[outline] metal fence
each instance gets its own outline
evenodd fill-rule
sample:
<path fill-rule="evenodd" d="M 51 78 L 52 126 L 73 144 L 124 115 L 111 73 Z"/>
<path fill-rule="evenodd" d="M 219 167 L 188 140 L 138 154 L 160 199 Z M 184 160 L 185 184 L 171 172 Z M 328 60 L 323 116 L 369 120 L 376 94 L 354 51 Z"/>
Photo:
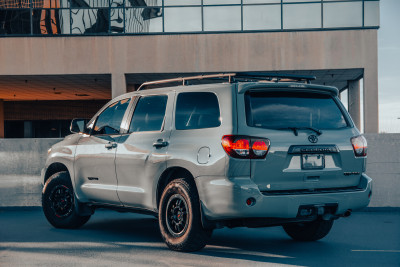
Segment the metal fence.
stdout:
<path fill-rule="evenodd" d="M 196 33 L 221 32 L 287 31 L 313 30 L 354 29 L 379 28 L 379 0 L 311 0 L 307 1 L 295 0 L 0 0 L 0 36 L 67 35 L 114 35 L 147 34 Z"/>

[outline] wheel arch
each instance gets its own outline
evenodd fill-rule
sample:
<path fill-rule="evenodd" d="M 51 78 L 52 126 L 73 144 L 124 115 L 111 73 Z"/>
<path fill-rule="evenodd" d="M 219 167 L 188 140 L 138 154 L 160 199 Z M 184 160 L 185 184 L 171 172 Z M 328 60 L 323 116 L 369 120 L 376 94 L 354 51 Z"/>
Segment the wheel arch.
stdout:
<path fill-rule="evenodd" d="M 44 177 L 43 183 L 46 184 L 47 180 L 54 174 L 63 171 L 67 171 L 70 176 L 71 181 L 72 183 L 71 174 L 67 166 L 62 163 L 58 162 L 53 162 L 55 163 L 50 164 L 46 170 Z"/>
<path fill-rule="evenodd" d="M 46 183 L 50 177 L 56 173 L 64 171 L 68 173 L 74 193 L 75 200 L 79 204 L 75 206 L 76 212 L 81 216 L 88 216 L 93 214 L 95 210 L 91 208 L 83 203 L 80 203 L 78 200 L 77 191 L 76 193 L 75 185 L 74 181 L 72 177 L 71 172 L 66 165 L 60 162 L 55 162 L 50 164 L 45 173 L 44 178 L 44 189 L 45 191 Z"/>
<path fill-rule="evenodd" d="M 194 178 L 193 174 L 188 170 L 186 168 L 180 167 L 169 167 L 163 172 L 158 181 L 157 185 L 155 202 L 157 210 L 160 202 L 161 196 L 165 188 L 168 184 L 168 183 L 177 178 L 186 178 L 193 183 L 197 192 L 197 187 Z"/>

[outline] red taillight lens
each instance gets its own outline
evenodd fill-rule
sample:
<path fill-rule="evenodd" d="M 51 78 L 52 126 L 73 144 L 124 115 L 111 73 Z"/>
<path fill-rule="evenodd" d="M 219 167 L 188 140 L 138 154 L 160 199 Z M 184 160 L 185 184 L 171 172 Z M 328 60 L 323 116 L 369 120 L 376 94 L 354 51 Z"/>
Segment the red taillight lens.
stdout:
<path fill-rule="evenodd" d="M 252 140 L 252 150 L 255 155 L 255 156 L 259 157 L 263 157 L 267 154 L 269 147 L 270 144 L 268 139 L 266 140 L 262 140 L 258 139 L 256 140 Z"/>
<path fill-rule="evenodd" d="M 222 139 L 222 145 L 224 149 L 228 155 L 234 158 L 265 158 L 268 152 L 270 143 L 268 139 L 253 138 L 246 136 L 224 135 Z"/>
<path fill-rule="evenodd" d="M 249 140 L 245 139 L 238 139 L 232 143 L 232 149 L 240 156 L 245 157 L 249 155 L 250 149 Z"/>
<path fill-rule="evenodd" d="M 351 138 L 351 142 L 353 147 L 354 153 L 356 157 L 363 157 L 367 155 L 367 141 L 364 136 L 360 135 L 361 136 L 358 136 Z"/>
<path fill-rule="evenodd" d="M 222 137 L 222 145 L 227 154 L 235 158 L 244 158 L 248 156 L 250 151 L 250 143 L 248 139 L 239 136 L 227 135 Z"/>

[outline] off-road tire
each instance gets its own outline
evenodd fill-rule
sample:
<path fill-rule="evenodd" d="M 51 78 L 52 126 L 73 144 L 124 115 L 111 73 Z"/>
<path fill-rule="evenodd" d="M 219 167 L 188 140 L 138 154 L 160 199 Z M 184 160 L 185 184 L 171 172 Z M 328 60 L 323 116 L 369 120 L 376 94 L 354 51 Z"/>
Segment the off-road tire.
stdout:
<path fill-rule="evenodd" d="M 64 171 L 53 174 L 46 182 L 42 194 L 42 206 L 44 214 L 50 224 L 57 228 L 73 229 L 78 228 L 85 224 L 91 216 L 81 216 L 77 213 L 75 205 L 77 204 L 69 174 L 65 171 Z"/>
<path fill-rule="evenodd" d="M 202 227 L 201 221 L 200 204 L 197 190 L 193 181 L 183 178 L 172 180 L 165 188 L 161 197 L 159 207 L 159 225 L 162 237 L 169 248 L 176 251 L 184 251 L 186 252 L 197 251 L 201 249 L 206 245 L 210 238 L 213 230 L 207 230 Z"/>
<path fill-rule="evenodd" d="M 311 222 L 300 223 L 283 225 L 283 228 L 285 231 L 292 239 L 300 241 L 314 241 L 319 240 L 325 237 L 329 233 L 331 229 L 333 224 L 333 220 L 326 220 L 318 219 L 318 220 Z"/>

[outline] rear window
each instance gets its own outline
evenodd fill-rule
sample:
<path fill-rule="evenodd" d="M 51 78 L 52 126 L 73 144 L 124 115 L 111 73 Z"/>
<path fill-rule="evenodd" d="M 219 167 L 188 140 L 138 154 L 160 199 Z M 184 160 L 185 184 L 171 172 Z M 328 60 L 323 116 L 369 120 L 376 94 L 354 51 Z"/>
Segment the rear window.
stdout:
<path fill-rule="evenodd" d="M 137 104 L 132 118 L 130 127 L 129 132 L 159 131 L 161 130 L 164 119 L 168 97 L 165 95 L 154 95 L 150 96 L 145 96 L 140 98 Z"/>
<path fill-rule="evenodd" d="M 290 127 L 313 127 L 319 129 L 335 129 L 347 127 L 348 124 L 336 102 L 331 96 L 327 95 L 311 93 L 283 92 L 249 92 L 245 94 L 246 116 L 248 126 L 264 128 L 275 129 Z"/>
<path fill-rule="evenodd" d="M 217 97 L 214 93 L 208 92 L 189 92 L 187 93 L 180 93 L 178 96 L 176 106 L 176 111 L 175 126 L 177 130 L 197 129 L 217 127 L 221 125 L 220 118 L 220 111 Z"/>

